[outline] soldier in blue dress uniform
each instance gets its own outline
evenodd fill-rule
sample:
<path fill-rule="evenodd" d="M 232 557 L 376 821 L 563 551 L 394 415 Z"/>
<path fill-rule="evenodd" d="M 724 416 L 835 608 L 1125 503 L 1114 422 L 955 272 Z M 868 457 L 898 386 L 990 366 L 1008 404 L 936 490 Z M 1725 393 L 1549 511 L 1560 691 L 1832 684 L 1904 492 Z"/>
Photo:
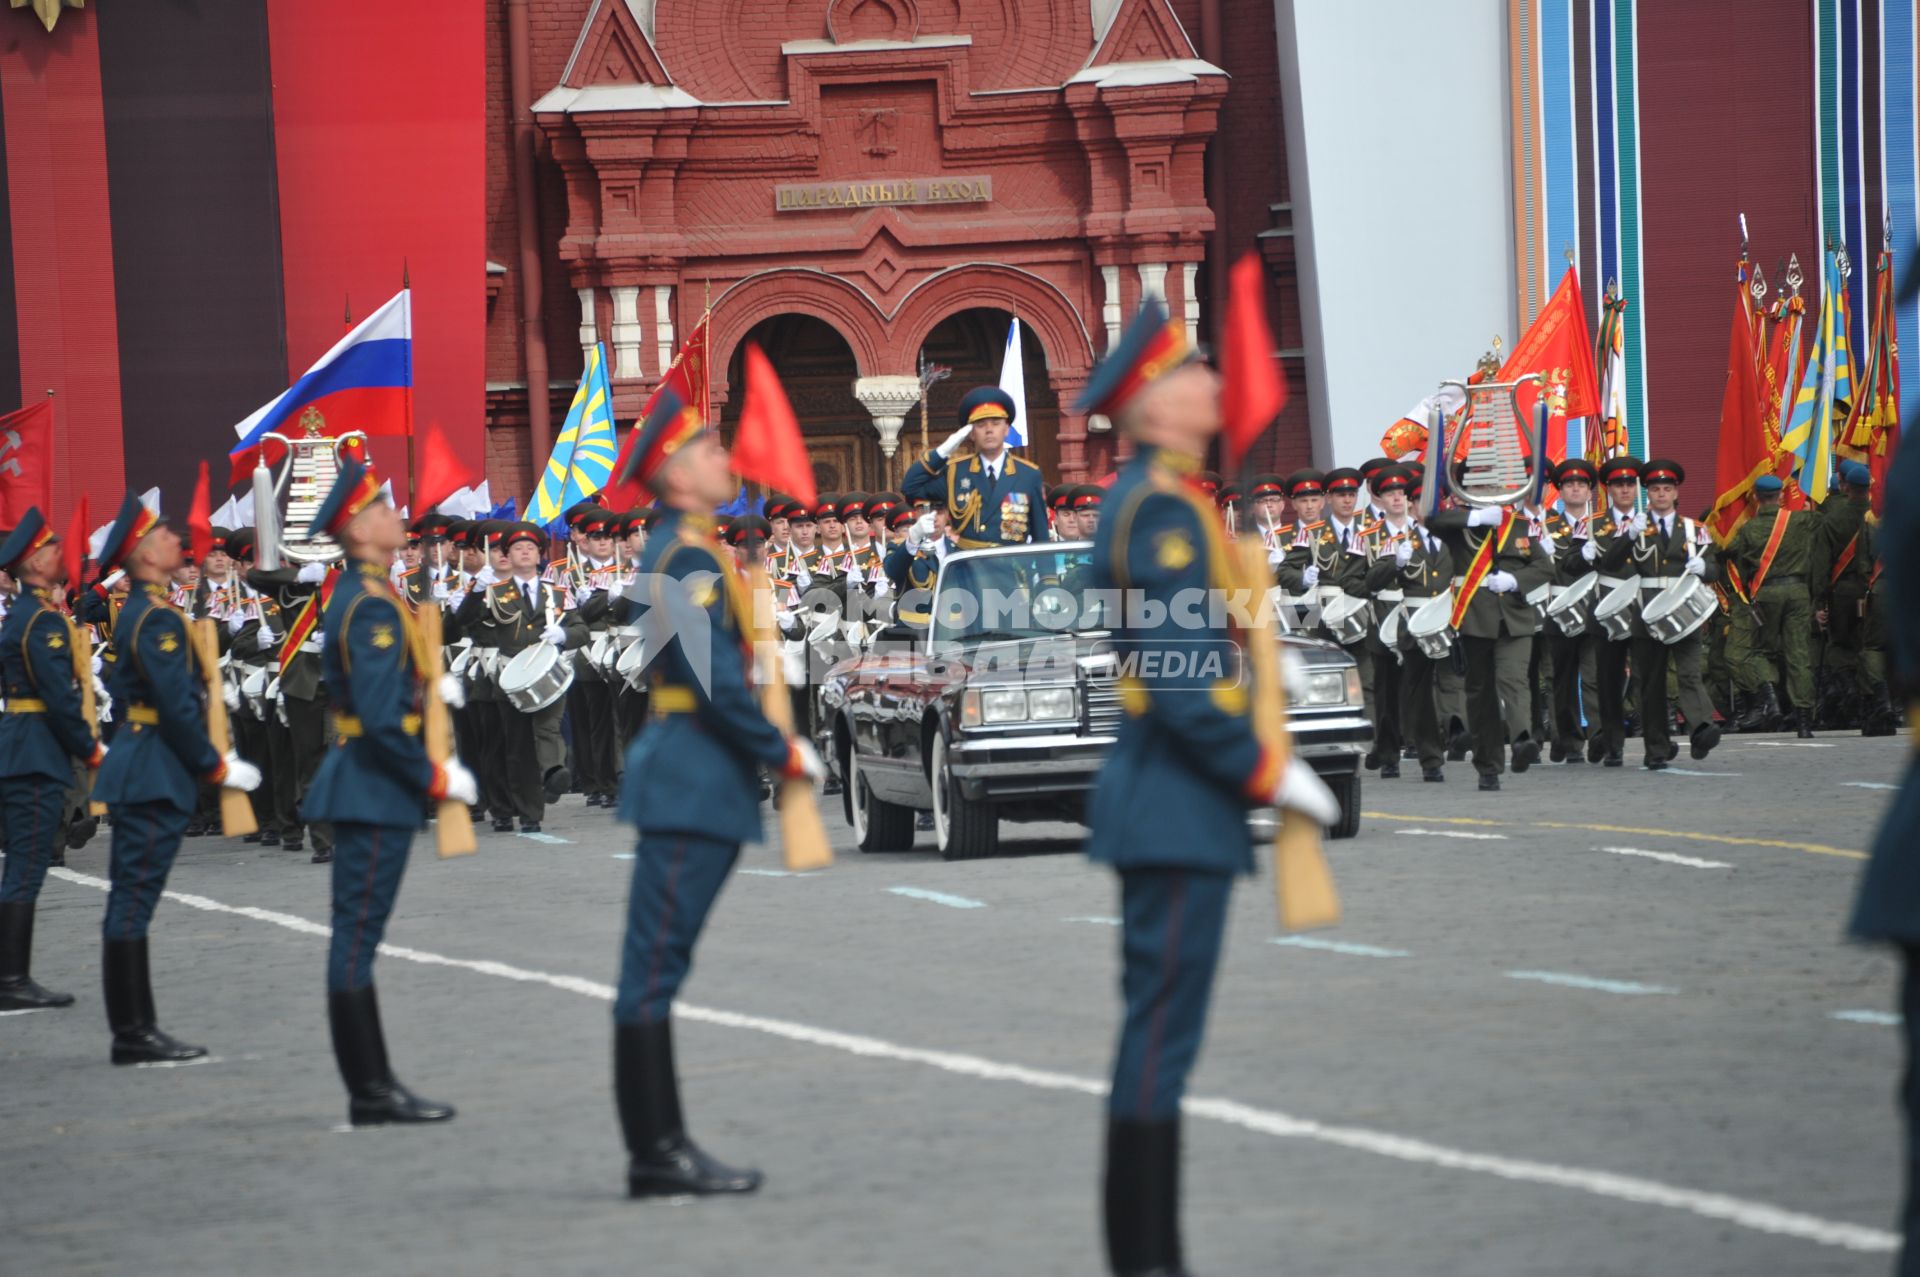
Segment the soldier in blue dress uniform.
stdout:
<path fill-rule="evenodd" d="M 103 926 L 103 986 L 109 1022 L 113 1031 L 112 1062 L 120 1065 L 199 1058 L 206 1049 L 179 1042 L 158 1028 L 149 972 L 147 931 L 194 807 L 200 780 L 249 793 L 261 783 L 260 769 L 230 752 L 223 757 L 209 740 L 203 704 L 204 682 L 197 671 L 185 616 L 167 602 L 172 575 L 184 561 L 181 537 L 128 493 L 99 555 L 102 573 L 124 569 L 133 584 L 114 626 L 111 695 L 123 725 L 98 773 L 93 799 L 107 804 L 111 815 L 110 888 Z"/>
<path fill-rule="evenodd" d="M 1897 1271 L 1902 1277 L 1920 1277 L 1920 752 L 1910 738 L 1905 776 L 1874 842 L 1863 876 L 1850 931 L 1856 939 L 1898 945 L 1905 961 L 1900 1007 L 1908 1057 L 1901 1095 L 1907 1118 L 1907 1186 L 1902 1229 L 1906 1242 Z M 1907 719 L 1916 739 L 1920 739 L 1920 504 L 1903 499 L 1887 501 L 1877 539 L 1886 602 L 1888 678 L 1907 703 Z M 1920 445 L 1901 447 L 1887 478 L 1888 490 L 1909 496 L 1920 490 Z"/>
<path fill-rule="evenodd" d="M 20 589 L 0 626 L 0 683 L 4 688 L 7 712 L 0 716 L 0 829 L 4 830 L 7 855 L 0 881 L 0 1011 L 63 1007 L 74 1004 L 72 994 L 48 991 L 30 978 L 30 960 L 37 898 L 59 839 L 65 794 L 72 783 L 75 759 L 97 769 L 106 754 L 84 712 L 79 680 L 93 677 L 91 669 L 75 665 L 78 634 L 71 620 L 52 603 L 53 590 L 66 583 L 58 542 L 38 508 L 32 507 L 0 548 L 0 570 L 14 577 Z"/>
<path fill-rule="evenodd" d="M 977 549 L 1017 543 L 1044 542 L 1049 538 L 1045 488 L 1039 467 L 1013 453 L 1005 442 L 1016 411 L 1012 398 L 996 387 L 981 387 L 964 396 L 959 407 L 960 428 L 910 468 L 903 481 L 903 494 L 910 500 L 944 504 L 959 549 Z M 976 447 L 973 455 L 954 460 L 953 453 L 970 438 Z"/>
<path fill-rule="evenodd" d="M 379 481 L 369 467 L 345 457 L 333 488 L 313 519 L 312 532 L 331 535 L 350 556 L 323 616 L 323 660 L 334 716 L 335 741 L 321 762 L 300 811 L 305 820 L 333 824 L 332 923 L 327 974 L 329 1020 L 336 1059 L 350 1096 L 349 1119 L 353 1126 L 440 1121 L 454 1116 L 452 1107 L 415 1096 L 396 1079 L 389 1064 L 372 976 L 373 961 L 392 911 L 424 804 L 450 798 L 471 805 L 478 799 L 476 778 L 456 759 L 438 765 L 429 759 L 422 741 L 424 648 L 408 612 L 389 583 L 388 566 L 407 533 L 399 515 L 381 495 Z"/>
<path fill-rule="evenodd" d="M 820 760 L 805 740 L 787 737 L 764 716 L 750 686 L 751 606 L 742 579 L 716 540 L 710 511 L 737 493 L 727 452 L 697 410 L 666 390 L 641 426 L 623 482 L 633 474 L 655 494 L 663 511 L 649 532 L 633 590 L 653 658 L 649 671 L 651 725 L 638 736 L 626 759 L 618 817 L 639 830 L 616 1002 L 614 1062 L 616 1100 L 629 1156 L 628 1190 L 635 1197 L 752 1192 L 762 1181 L 758 1171 L 727 1167 L 705 1154 L 686 1134 L 675 1071 L 670 1012 L 705 920 L 737 857 L 740 844 L 762 837 L 758 800 L 762 767 L 785 777 L 825 778 Z"/>
<path fill-rule="evenodd" d="M 1120 680 L 1125 719 L 1090 800 L 1088 856 L 1117 870 L 1121 893 L 1124 1018 L 1109 1097 L 1104 1200 L 1108 1259 L 1115 1274 L 1170 1277 L 1184 1273 L 1178 1219 L 1179 1108 L 1189 1071 L 1198 1055 L 1234 878 L 1255 868 L 1247 819 L 1250 809 L 1275 803 L 1300 809 L 1326 825 L 1338 818 L 1338 803 L 1306 764 L 1263 747 L 1254 732 L 1249 691 L 1234 664 L 1195 678 L 1172 675 L 1155 653 L 1225 650 L 1231 641 L 1224 627 L 1190 629 L 1173 618 L 1208 615 L 1206 606 L 1187 611 L 1173 601 L 1203 602 L 1209 590 L 1231 589 L 1234 572 L 1219 514 L 1196 481 L 1208 443 L 1220 428 L 1218 380 L 1210 370 L 1188 361 L 1184 330 L 1152 299 L 1090 380 L 1077 411 L 1107 413 L 1139 448 L 1108 492 L 1088 574 L 1091 588 L 1129 592 L 1114 628 L 1115 644 L 1136 670 Z"/>

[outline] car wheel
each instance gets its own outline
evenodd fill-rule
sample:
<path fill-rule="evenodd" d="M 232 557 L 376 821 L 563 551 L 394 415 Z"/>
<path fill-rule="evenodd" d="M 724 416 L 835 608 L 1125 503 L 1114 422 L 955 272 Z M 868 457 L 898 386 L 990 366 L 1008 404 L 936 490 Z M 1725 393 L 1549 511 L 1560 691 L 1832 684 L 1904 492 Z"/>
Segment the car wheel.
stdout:
<path fill-rule="evenodd" d="M 860 765 L 860 757 L 856 748 L 848 754 L 845 790 L 849 796 L 850 822 L 860 850 L 868 853 L 910 850 L 913 844 L 915 831 L 915 811 L 911 808 L 884 801 L 875 797 Z"/>
<path fill-rule="evenodd" d="M 1353 838 L 1359 830 L 1361 818 L 1361 775 L 1357 773 L 1328 782 L 1329 786 L 1341 806 L 1339 822 L 1328 830 L 1328 837 L 1335 839 Z"/>
<path fill-rule="evenodd" d="M 936 844 L 943 858 L 948 861 L 986 858 L 997 852 L 998 819 L 991 804 L 969 801 L 961 791 L 958 780 L 952 776 L 949 755 L 944 735 L 935 732 L 931 764 L 931 783 Z"/>

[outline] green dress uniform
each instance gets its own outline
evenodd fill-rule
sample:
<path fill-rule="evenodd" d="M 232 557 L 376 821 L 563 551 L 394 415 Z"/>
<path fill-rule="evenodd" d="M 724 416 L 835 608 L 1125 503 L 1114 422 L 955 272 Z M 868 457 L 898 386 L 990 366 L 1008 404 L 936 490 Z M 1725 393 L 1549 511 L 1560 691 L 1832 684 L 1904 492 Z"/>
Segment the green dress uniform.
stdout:
<path fill-rule="evenodd" d="M 1727 659 L 1739 693 L 1758 693 L 1765 670 L 1755 656 L 1757 649 L 1779 653 L 1788 704 L 1803 735 L 1811 735 L 1814 683 L 1811 659 L 1812 617 L 1811 570 L 1825 536 L 1822 516 L 1815 510 L 1759 512 L 1745 522 L 1722 550 L 1722 561 L 1736 570 L 1744 601 L 1736 598 Z M 1786 520 L 1777 548 L 1762 577 L 1759 571 L 1777 520 Z M 1763 476 L 1756 489 L 1773 477 Z"/>
<path fill-rule="evenodd" d="M 1553 686 L 1553 757 L 1572 763 L 1600 761 L 1591 755 L 1589 742 L 1600 738 L 1602 719 L 1600 687 L 1600 659 L 1605 637 L 1597 625 L 1590 622 L 1579 636 L 1567 636 L 1550 623 L 1549 649 Z M 1584 559 L 1584 547 L 1591 541 L 1592 514 L 1573 520 L 1563 509 L 1558 511 L 1565 533 L 1557 533 L 1555 583 L 1570 587 L 1598 570 Z"/>
<path fill-rule="evenodd" d="M 1597 733 L 1590 727 L 1587 756 L 1590 762 L 1601 762 L 1610 767 L 1622 766 L 1626 734 L 1626 707 L 1632 638 L 1612 639 L 1596 622 L 1592 627 L 1595 635 L 1599 716 Z M 1592 566 L 1600 580 L 1595 606 L 1628 578 L 1624 550 L 1614 555 L 1626 538 L 1624 530 L 1633 517 L 1633 509 L 1615 507 L 1604 492 L 1602 507 L 1589 522 L 1587 542 L 1580 546 L 1581 562 Z M 1613 458 L 1602 465 L 1598 474 L 1604 485 L 1627 477 L 1638 483 L 1639 462 L 1625 456 Z"/>
<path fill-rule="evenodd" d="M 1862 879 L 1849 931 L 1857 939 L 1899 946 L 1905 963 L 1899 1003 L 1908 1065 L 1901 1087 L 1907 1122 L 1906 1194 L 1901 1228 L 1906 1241 L 1897 1272 L 1904 1277 L 1920 1277 L 1920 755 L 1910 739 L 1902 783 L 1879 828 Z M 1887 592 L 1889 672 L 1906 703 L 1909 724 L 1920 730 L 1920 505 L 1912 501 L 1888 502 L 1878 540 L 1883 572 L 1876 586 Z M 1909 494 L 1920 490 L 1920 447 L 1901 447 L 1888 478 L 1889 490 Z"/>
<path fill-rule="evenodd" d="M 1540 623 L 1527 598 L 1538 586 L 1550 583 L 1554 569 L 1552 555 L 1532 536 L 1524 514 L 1511 513 L 1511 527 L 1471 525 L 1468 510 L 1455 509 L 1437 512 L 1429 522 L 1431 532 L 1449 545 L 1457 573 L 1454 589 L 1461 590 L 1483 545 L 1492 537 L 1494 546 L 1486 576 L 1472 594 L 1458 629 L 1465 658 L 1469 728 L 1473 737 L 1473 761 L 1483 790 L 1498 790 L 1510 741 L 1514 772 L 1524 772 L 1540 757 L 1540 746 L 1532 734 L 1531 696 L 1527 682 L 1532 643 Z M 1499 592 L 1490 587 L 1497 572 L 1512 578 L 1512 588 Z"/>
<path fill-rule="evenodd" d="M 1417 750 L 1424 782 L 1444 782 L 1447 740 L 1439 714 L 1437 675 L 1443 662 L 1451 665 L 1451 653 L 1437 661 L 1404 636 L 1406 622 L 1426 601 L 1447 591 L 1454 575 L 1452 556 L 1446 545 L 1410 519 L 1403 527 L 1384 524 L 1380 553 L 1369 570 L 1368 583 L 1376 601 L 1386 608 L 1404 604 L 1398 659 L 1384 655 L 1375 663 L 1379 680 L 1380 732 L 1375 740 L 1384 774 L 1390 765 L 1397 775 L 1399 753 L 1408 742 Z M 1389 484 L 1404 481 L 1385 470 L 1376 475 L 1376 483 Z M 1410 546 L 1406 564 L 1396 561 L 1401 543 Z M 1385 712 L 1390 699 L 1396 703 L 1397 713 Z"/>

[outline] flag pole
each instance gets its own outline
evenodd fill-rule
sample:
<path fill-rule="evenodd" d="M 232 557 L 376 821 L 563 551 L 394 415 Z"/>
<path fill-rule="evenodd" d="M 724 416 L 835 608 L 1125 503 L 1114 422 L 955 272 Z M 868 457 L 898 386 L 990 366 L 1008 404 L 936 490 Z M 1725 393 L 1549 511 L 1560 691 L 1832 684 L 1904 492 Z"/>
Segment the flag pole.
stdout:
<path fill-rule="evenodd" d="M 410 518 L 418 513 L 412 510 L 417 484 L 415 446 L 414 396 L 413 392 L 412 323 L 410 285 L 410 271 L 407 261 L 403 257 L 403 291 L 408 292 L 407 309 L 407 324 L 409 339 L 406 344 L 407 381 L 406 406 L 407 496 L 407 504 Z"/>

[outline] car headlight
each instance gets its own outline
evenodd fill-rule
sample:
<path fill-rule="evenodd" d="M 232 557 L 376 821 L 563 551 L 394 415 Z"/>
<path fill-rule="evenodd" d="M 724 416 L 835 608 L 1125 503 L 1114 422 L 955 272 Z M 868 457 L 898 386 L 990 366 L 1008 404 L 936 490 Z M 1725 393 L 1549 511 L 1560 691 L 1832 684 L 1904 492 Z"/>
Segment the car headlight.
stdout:
<path fill-rule="evenodd" d="M 1037 721 L 1046 720 L 1051 721 L 1076 719 L 1078 717 L 1075 692 L 1071 686 L 1030 690 L 1027 694 L 1028 718 Z"/>
<path fill-rule="evenodd" d="M 1346 675 L 1352 672 L 1356 686 L 1358 681 L 1357 670 L 1328 669 L 1309 672 L 1305 680 L 1306 693 L 1301 704 L 1308 706 L 1337 706 L 1348 702 L 1348 686 Z"/>
<path fill-rule="evenodd" d="M 982 721 L 986 724 L 1001 724 L 1025 721 L 1028 716 L 1027 693 L 1019 690 L 1005 691 L 985 691 L 980 694 Z"/>

